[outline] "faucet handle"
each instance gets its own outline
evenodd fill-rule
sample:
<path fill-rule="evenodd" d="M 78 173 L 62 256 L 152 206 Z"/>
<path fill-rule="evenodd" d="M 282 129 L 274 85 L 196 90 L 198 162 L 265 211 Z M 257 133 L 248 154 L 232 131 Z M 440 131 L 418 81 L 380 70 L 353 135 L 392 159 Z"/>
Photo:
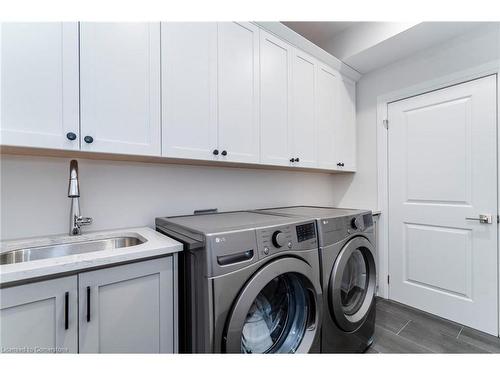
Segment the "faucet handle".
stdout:
<path fill-rule="evenodd" d="M 75 223 L 77 226 L 88 225 L 92 224 L 93 220 L 91 217 L 89 217 L 75 216 Z"/>

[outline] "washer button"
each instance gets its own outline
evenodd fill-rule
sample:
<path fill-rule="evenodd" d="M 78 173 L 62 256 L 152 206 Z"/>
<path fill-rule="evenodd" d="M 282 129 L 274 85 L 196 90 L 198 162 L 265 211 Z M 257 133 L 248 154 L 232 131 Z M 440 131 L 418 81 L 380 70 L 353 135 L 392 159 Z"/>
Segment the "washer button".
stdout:
<path fill-rule="evenodd" d="M 268 247 L 264 247 L 264 254 L 267 255 L 269 254 L 269 248 Z"/>
<path fill-rule="evenodd" d="M 289 249 L 290 248 L 292 247 L 292 243 L 290 242 L 289 241 L 287 245 Z"/>

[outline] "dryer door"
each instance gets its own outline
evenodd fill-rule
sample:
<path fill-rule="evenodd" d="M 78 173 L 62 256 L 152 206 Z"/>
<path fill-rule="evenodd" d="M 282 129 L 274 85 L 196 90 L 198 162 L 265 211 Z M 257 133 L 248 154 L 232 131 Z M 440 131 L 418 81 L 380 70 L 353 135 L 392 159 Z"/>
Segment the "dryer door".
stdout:
<path fill-rule="evenodd" d="M 322 296 L 319 282 L 315 280 L 312 269 L 305 261 L 290 257 L 278 259 L 261 268 L 246 284 L 239 295 L 230 314 L 227 323 L 225 339 L 225 351 L 232 353 L 308 353 L 315 339 L 319 332 Z"/>
<path fill-rule="evenodd" d="M 355 331 L 364 321 L 369 311 L 374 299 L 376 286 L 376 274 L 374 254 L 374 249 L 370 242 L 364 237 L 359 236 L 353 238 L 343 247 L 336 260 L 330 276 L 328 292 L 328 299 L 330 312 L 340 328 L 347 332 Z"/>

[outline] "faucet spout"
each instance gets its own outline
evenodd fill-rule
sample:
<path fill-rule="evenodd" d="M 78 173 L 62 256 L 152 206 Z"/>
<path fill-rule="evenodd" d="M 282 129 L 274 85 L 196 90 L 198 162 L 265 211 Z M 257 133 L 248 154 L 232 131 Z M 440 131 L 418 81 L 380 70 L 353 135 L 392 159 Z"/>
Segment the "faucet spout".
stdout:
<path fill-rule="evenodd" d="M 68 191 L 68 197 L 71 198 L 79 197 L 80 195 L 79 189 L 78 174 L 78 164 L 77 160 L 71 160 L 70 165 L 70 173 Z"/>
<path fill-rule="evenodd" d="M 81 226 L 86 225 L 90 225 L 92 222 L 92 218 L 88 217 L 83 217 L 80 212 L 80 204 L 79 200 L 80 194 L 79 188 L 78 171 L 78 164 L 76 160 L 71 160 L 70 165 L 70 173 L 68 189 L 68 197 L 71 198 L 70 218 L 70 222 L 69 235 L 77 235 L 81 234 Z"/>

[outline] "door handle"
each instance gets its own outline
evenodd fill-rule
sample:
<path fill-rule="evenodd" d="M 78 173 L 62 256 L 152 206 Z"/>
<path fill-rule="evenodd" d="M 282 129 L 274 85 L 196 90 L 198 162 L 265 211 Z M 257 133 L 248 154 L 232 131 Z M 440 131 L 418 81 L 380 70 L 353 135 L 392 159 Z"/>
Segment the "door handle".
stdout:
<path fill-rule="evenodd" d="M 492 215 L 490 214 L 480 214 L 478 218 L 466 217 L 466 220 L 474 220 L 478 221 L 483 224 L 492 224 L 493 220 L 492 219 Z"/>
<path fill-rule="evenodd" d="M 65 296 L 64 313 L 64 320 L 65 330 L 68 330 L 69 328 L 69 292 L 65 292 Z"/>
<path fill-rule="evenodd" d="M 89 322 L 90 322 L 91 319 L 90 314 L 91 309 L 90 304 L 90 296 L 91 290 L 90 286 L 87 286 L 86 290 L 87 304 L 86 309 L 87 307 L 86 314 L 86 321 Z"/>

